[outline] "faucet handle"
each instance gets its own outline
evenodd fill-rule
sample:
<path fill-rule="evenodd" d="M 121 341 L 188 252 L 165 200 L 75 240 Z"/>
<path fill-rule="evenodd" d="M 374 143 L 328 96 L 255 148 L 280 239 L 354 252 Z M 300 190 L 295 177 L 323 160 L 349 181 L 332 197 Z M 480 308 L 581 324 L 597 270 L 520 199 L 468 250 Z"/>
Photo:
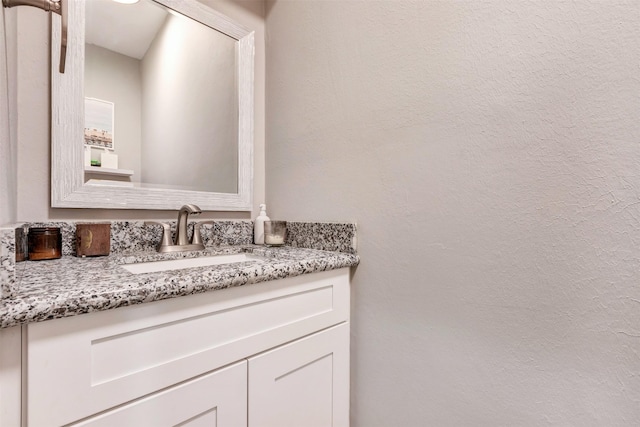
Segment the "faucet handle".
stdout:
<path fill-rule="evenodd" d="M 201 233 L 200 229 L 201 225 L 213 225 L 215 221 L 211 220 L 204 220 L 206 221 L 201 221 L 194 224 L 192 240 L 191 244 L 194 245 L 199 244 L 203 244 L 202 239 Z"/>
<path fill-rule="evenodd" d="M 161 241 L 158 245 L 158 251 L 162 247 L 174 245 L 171 239 L 171 232 L 170 225 L 166 223 L 154 221 L 145 221 L 144 224 L 145 226 L 154 225 L 159 225 L 163 227 L 163 233 Z"/>

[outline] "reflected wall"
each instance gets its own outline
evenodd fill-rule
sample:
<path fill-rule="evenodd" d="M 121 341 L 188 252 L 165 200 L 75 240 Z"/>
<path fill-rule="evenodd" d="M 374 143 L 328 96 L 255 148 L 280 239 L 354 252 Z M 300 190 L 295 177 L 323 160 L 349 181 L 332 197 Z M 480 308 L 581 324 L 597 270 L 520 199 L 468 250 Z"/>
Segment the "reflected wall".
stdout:
<path fill-rule="evenodd" d="M 132 5 L 124 5 L 105 0 L 94 0 L 86 4 L 85 96 L 114 105 L 113 129 L 107 152 L 119 156 L 117 169 L 133 171 L 131 176 L 85 174 L 85 180 L 99 178 L 106 184 L 115 183 L 148 187 L 225 193 L 236 193 L 238 189 L 238 158 L 239 116 L 237 69 L 238 45 L 236 40 L 182 15 L 178 14 L 148 0 Z M 91 159 L 97 161 L 104 148 L 93 148 Z M 92 125 L 87 121 L 84 128 L 91 134 Z"/>
<path fill-rule="evenodd" d="M 169 187 L 177 186 L 184 189 L 230 193 L 237 192 L 237 173 L 238 103 L 235 71 L 236 43 L 227 37 L 211 37 L 211 29 L 193 24 L 190 20 L 170 14 L 141 62 L 142 90 L 142 182 Z"/>

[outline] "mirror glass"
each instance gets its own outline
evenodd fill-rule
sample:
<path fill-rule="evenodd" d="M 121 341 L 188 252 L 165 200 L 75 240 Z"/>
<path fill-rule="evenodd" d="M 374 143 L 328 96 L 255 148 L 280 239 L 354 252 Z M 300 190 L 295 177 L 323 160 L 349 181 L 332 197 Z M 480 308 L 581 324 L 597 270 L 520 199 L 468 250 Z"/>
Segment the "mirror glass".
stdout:
<path fill-rule="evenodd" d="M 68 10 L 68 31 L 66 39 L 66 70 L 60 74 L 57 61 L 51 63 L 51 105 L 52 119 L 51 142 L 51 207 L 58 208 L 147 209 L 178 209 L 186 203 L 197 204 L 202 210 L 251 211 L 253 204 L 253 120 L 254 32 L 196 0 L 141 0 L 133 4 L 120 4 L 112 0 L 75 0 L 66 2 Z M 52 19 L 51 58 L 60 58 L 63 42 L 62 19 Z"/>
<path fill-rule="evenodd" d="M 134 4 L 124 4 L 111 0 L 91 0 L 86 2 L 84 81 L 85 111 L 84 142 L 86 154 L 84 183 L 95 184 L 163 188 L 236 194 L 238 190 L 238 127 L 237 40 L 150 0 L 141 0 Z"/>

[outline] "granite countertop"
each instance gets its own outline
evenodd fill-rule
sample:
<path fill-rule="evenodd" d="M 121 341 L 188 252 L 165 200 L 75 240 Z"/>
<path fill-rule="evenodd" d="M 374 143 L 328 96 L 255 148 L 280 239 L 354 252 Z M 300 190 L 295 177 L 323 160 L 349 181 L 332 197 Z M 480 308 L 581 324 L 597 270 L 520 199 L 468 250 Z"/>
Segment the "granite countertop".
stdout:
<path fill-rule="evenodd" d="M 79 258 L 67 256 L 57 260 L 43 261 L 25 261 L 16 265 L 16 291 L 13 297 L 0 300 L 0 328 L 126 306 L 262 282 L 357 265 L 360 261 L 357 255 L 339 252 L 289 247 L 268 247 L 252 245 L 209 247 L 205 251 L 165 254 L 149 251 L 132 252 L 95 258 Z M 265 257 L 262 261 L 248 261 L 239 263 L 139 274 L 132 274 L 122 268 L 123 264 L 210 255 L 242 253 L 243 252 Z"/>

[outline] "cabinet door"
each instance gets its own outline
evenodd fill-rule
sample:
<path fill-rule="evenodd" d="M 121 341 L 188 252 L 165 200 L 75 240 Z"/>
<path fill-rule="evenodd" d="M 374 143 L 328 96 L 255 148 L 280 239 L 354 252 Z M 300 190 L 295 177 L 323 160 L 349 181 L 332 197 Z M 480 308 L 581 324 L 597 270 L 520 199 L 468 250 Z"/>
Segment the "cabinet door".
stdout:
<path fill-rule="evenodd" d="M 253 427 L 348 426 L 349 422 L 349 327 L 347 322 L 333 327 L 256 356 L 249 359 L 249 425 Z"/>
<path fill-rule="evenodd" d="M 184 383 L 102 414 L 70 425 L 92 427 L 147 427 L 180 426 L 197 427 L 204 426 L 241 427 L 247 425 L 247 362 L 243 361 Z"/>

